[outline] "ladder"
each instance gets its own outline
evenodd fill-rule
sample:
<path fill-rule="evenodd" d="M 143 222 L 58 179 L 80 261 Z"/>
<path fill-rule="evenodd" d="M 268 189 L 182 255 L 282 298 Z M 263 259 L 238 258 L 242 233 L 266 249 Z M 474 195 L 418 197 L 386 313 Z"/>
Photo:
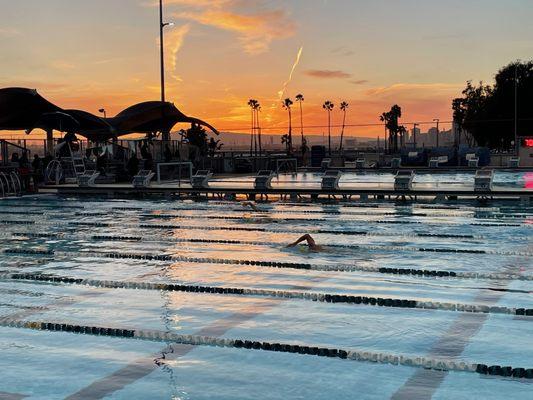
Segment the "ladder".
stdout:
<path fill-rule="evenodd" d="M 79 183 L 79 177 L 85 173 L 86 169 L 83 157 L 81 151 L 73 151 L 70 143 L 67 143 L 68 148 L 69 152 L 69 156 L 61 158 L 61 164 L 64 180 L 65 178 L 65 183 Z"/>

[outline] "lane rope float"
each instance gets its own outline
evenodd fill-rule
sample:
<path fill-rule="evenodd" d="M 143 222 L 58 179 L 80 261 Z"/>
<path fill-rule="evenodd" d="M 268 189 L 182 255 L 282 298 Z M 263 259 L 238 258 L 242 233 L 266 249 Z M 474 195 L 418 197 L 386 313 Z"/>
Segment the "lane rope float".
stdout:
<path fill-rule="evenodd" d="M 296 299 L 330 303 L 341 303 L 353 305 L 367 305 L 392 308 L 402 308 L 436 310 L 454 312 L 481 313 L 533 316 L 533 309 L 507 307 L 503 306 L 490 306 L 474 304 L 423 301 L 408 299 L 395 299 L 367 296 L 291 291 L 271 290 L 247 288 L 238 288 L 214 286 L 192 285 L 161 283 L 103 280 L 76 278 L 65 276 L 26 273 L 0 273 L 0 278 L 7 279 L 25 281 L 82 285 L 100 288 L 129 289 L 167 291 L 201 293 L 284 298 Z"/>
<path fill-rule="evenodd" d="M 495 365 L 491 365 L 439 358 L 435 358 L 378 352 L 356 349 L 343 349 L 292 343 L 292 344 L 267 341 L 257 341 L 242 339 L 234 339 L 206 336 L 180 334 L 155 330 L 127 329 L 37 321 L 23 321 L 12 319 L 0 321 L 0 326 L 10 328 L 79 334 L 172 343 L 196 346 L 206 346 L 268 351 L 334 358 L 345 360 L 424 368 L 439 371 L 447 371 L 464 372 L 523 379 L 533 379 L 533 368 L 527 368 Z"/>
<path fill-rule="evenodd" d="M 399 275 L 411 275 L 420 277 L 447 278 L 505 280 L 514 280 L 533 281 L 533 275 L 529 275 L 510 273 L 455 272 L 451 271 L 413 269 L 364 266 L 349 264 L 316 264 L 263 261 L 257 260 L 246 260 L 192 257 L 163 254 L 129 253 L 111 252 L 93 252 L 85 251 L 75 252 L 55 251 L 47 249 L 12 248 L 2 249 L 3 254 L 14 255 L 30 255 L 55 256 L 71 258 L 76 257 L 123 259 L 174 262 L 241 265 L 261 267 L 282 268 L 331 272 L 366 272 Z M 197 242 L 202 239 L 189 239 Z"/>

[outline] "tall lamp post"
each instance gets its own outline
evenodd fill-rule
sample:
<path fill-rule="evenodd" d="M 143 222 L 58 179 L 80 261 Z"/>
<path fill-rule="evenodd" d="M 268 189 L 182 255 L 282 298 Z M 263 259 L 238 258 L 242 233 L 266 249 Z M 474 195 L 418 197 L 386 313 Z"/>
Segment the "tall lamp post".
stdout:
<path fill-rule="evenodd" d="M 435 122 L 436 122 L 436 146 L 438 149 L 439 145 L 439 125 L 440 119 L 437 118 L 432 120 Z"/>
<path fill-rule="evenodd" d="M 414 123 L 413 126 L 413 148 L 416 149 L 416 134 L 417 126 L 419 125 L 418 123 Z"/>
<path fill-rule="evenodd" d="M 160 69 L 161 91 L 161 100 L 164 104 L 165 100 L 165 84 L 164 61 L 164 27 L 173 25 L 173 23 L 163 22 L 163 0 L 159 0 L 160 32 Z M 170 132 L 162 132 L 162 140 L 166 141 L 170 140 Z"/>

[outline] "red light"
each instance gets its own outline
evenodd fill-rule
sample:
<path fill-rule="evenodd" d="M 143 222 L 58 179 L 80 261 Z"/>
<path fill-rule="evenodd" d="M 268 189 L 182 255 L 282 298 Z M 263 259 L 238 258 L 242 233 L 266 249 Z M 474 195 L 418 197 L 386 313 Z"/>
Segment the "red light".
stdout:
<path fill-rule="evenodd" d="M 524 143 L 525 147 L 533 147 L 533 138 L 526 138 L 528 139 L 524 139 Z"/>

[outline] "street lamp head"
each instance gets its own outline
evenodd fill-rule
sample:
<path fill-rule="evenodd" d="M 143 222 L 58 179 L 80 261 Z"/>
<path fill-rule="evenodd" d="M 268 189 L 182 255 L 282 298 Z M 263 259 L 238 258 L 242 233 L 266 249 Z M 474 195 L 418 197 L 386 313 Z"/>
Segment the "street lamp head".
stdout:
<path fill-rule="evenodd" d="M 169 26 L 169 27 L 174 26 L 174 22 L 166 22 L 161 24 L 163 28 L 164 27 Z"/>

